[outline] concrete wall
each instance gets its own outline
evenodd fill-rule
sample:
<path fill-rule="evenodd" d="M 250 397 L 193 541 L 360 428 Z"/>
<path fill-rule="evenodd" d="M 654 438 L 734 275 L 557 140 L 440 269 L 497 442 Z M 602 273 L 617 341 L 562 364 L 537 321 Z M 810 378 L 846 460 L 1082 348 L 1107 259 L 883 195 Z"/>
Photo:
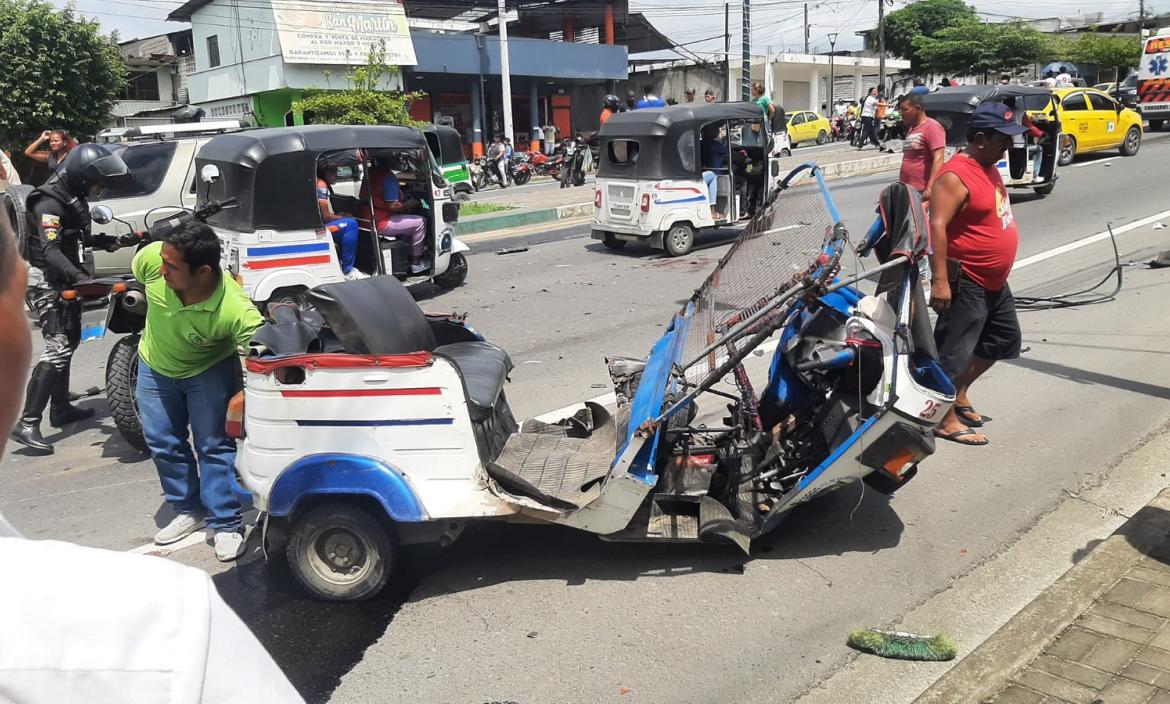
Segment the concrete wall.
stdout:
<path fill-rule="evenodd" d="M 130 100 L 120 100 L 114 105 L 113 113 L 114 117 L 124 117 L 144 111 L 157 109 L 175 104 L 174 95 L 174 69 L 168 66 L 159 68 L 154 71 L 158 81 L 160 101 Z"/>
<path fill-rule="evenodd" d="M 672 97 L 680 103 L 686 102 L 685 90 L 692 87 L 696 89 L 696 102 L 702 102 L 704 91 L 709 88 L 715 91 L 720 101 L 725 100 L 724 78 L 722 67 L 682 65 L 652 70 L 631 71 L 627 79 L 615 81 L 615 93 L 624 102 L 627 90 L 640 97 L 642 93 L 642 86 L 648 83 L 654 86 L 656 94 L 664 100 Z M 595 131 L 599 126 L 599 119 L 603 97 L 610 91 L 605 83 L 577 87 L 573 93 L 572 117 L 574 128 L 584 131 Z"/>

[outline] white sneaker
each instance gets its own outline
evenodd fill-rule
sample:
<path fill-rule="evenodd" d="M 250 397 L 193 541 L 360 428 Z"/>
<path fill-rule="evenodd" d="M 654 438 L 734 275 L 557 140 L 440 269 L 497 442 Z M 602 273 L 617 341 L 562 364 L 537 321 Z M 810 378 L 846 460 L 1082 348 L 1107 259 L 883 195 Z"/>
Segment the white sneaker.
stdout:
<path fill-rule="evenodd" d="M 409 270 L 410 274 L 418 275 L 426 272 L 431 268 L 428 264 L 420 262 L 419 264 L 410 265 Z"/>
<path fill-rule="evenodd" d="M 167 525 L 157 532 L 154 538 L 155 545 L 168 545 L 179 541 L 197 531 L 203 527 L 205 516 L 201 513 L 194 514 L 180 514 Z"/>
<path fill-rule="evenodd" d="M 342 276 L 348 281 L 352 281 L 369 278 L 369 276 L 355 267 L 347 273 Z"/>
<path fill-rule="evenodd" d="M 245 542 L 243 534 L 238 531 L 224 531 L 220 532 L 216 532 L 214 538 L 214 545 L 216 557 L 220 562 L 228 562 L 237 559 L 245 551 Z"/>

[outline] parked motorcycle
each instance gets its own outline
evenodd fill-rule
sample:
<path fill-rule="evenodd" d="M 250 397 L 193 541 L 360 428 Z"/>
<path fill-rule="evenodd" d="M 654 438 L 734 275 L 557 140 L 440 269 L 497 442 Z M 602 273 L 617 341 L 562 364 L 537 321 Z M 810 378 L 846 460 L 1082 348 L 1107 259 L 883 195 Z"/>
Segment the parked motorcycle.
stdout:
<path fill-rule="evenodd" d="M 582 137 L 580 135 L 565 140 L 562 146 L 565 166 L 561 170 L 560 176 L 561 188 L 567 188 L 571 186 L 582 186 L 585 182 L 585 162 L 588 146 Z"/>
<path fill-rule="evenodd" d="M 105 390 L 112 418 L 120 434 L 132 446 L 143 451 L 147 449 L 138 412 L 136 397 L 136 382 L 138 370 L 138 348 L 146 321 L 147 299 L 144 286 L 139 282 L 127 279 L 100 279 L 77 286 L 75 294 L 88 300 L 108 299 L 104 325 L 88 332 L 86 339 L 100 339 L 108 332 L 124 335 L 112 348 L 106 363 Z M 223 201 L 213 201 L 194 211 L 184 210 L 174 215 L 174 208 L 167 208 L 168 216 L 151 224 L 146 232 L 135 232 L 130 224 L 115 218 L 109 206 L 97 205 L 91 209 L 91 217 L 96 226 L 118 222 L 130 228 L 132 233 L 117 236 L 121 246 L 141 246 L 164 237 L 175 228 L 192 220 L 203 221 L 222 210 L 236 205 L 236 198 Z M 150 213 L 145 217 L 149 224 Z"/>
<path fill-rule="evenodd" d="M 515 152 L 509 165 L 512 181 L 516 186 L 522 186 L 526 184 L 531 180 L 532 174 L 532 167 L 530 163 L 528 154 L 524 152 Z"/>

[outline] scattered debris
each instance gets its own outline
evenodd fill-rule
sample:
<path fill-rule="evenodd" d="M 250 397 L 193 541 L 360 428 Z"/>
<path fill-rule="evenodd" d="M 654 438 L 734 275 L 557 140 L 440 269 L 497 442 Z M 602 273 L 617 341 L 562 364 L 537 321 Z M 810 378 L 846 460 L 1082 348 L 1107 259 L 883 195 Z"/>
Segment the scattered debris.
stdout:
<path fill-rule="evenodd" d="M 539 364 L 544 363 L 540 360 L 527 360 L 523 362 L 521 363 L 523 364 Z"/>
<path fill-rule="evenodd" d="M 1159 222 L 1154 224 L 1152 228 L 1153 230 L 1157 230 L 1166 229 L 1167 225 L 1165 223 Z"/>
<path fill-rule="evenodd" d="M 593 383 L 595 384 L 591 384 L 591 388 L 599 389 L 604 388 L 605 388 L 606 385 L 602 383 Z"/>
<path fill-rule="evenodd" d="M 942 661 L 954 659 L 956 652 L 956 645 L 944 634 L 928 636 L 872 629 L 859 629 L 850 634 L 846 643 L 854 649 L 887 658 L 907 660 Z"/>
<path fill-rule="evenodd" d="M 527 637 L 531 639 L 533 639 L 537 637 L 538 633 L 537 631 L 531 631 L 527 633 Z"/>
<path fill-rule="evenodd" d="M 506 248 L 495 251 L 497 255 L 503 255 L 515 253 L 527 252 L 530 249 L 526 246 L 522 247 Z"/>
<path fill-rule="evenodd" d="M 625 695 L 632 691 L 632 689 L 628 687 L 620 687 L 618 691 L 619 691 L 619 695 Z"/>

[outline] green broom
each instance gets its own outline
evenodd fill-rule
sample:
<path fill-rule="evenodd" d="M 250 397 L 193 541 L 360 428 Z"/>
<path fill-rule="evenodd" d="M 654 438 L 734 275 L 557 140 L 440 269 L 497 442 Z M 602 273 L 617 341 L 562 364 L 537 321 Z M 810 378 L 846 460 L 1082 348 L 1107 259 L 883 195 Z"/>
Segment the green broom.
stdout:
<path fill-rule="evenodd" d="M 885 631 L 873 629 L 859 629 L 849 635 L 847 643 L 851 648 L 883 657 L 897 659 L 927 661 L 942 661 L 954 659 L 956 653 L 956 645 L 945 635 L 926 636 L 900 632 Z"/>

